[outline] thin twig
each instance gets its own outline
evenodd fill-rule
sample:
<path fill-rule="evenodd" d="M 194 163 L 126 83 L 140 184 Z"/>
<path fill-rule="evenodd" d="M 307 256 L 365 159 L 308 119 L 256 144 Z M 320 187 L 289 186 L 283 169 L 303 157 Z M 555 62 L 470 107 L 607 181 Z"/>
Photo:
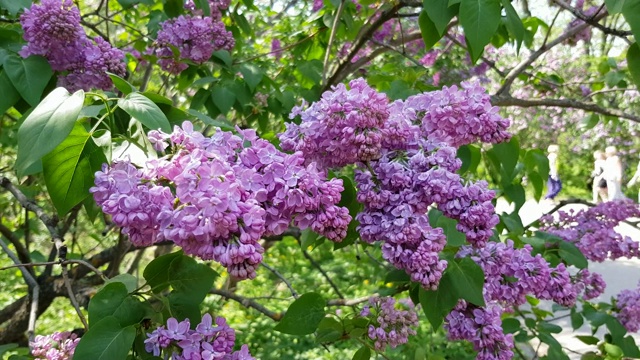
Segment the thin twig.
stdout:
<path fill-rule="evenodd" d="M 340 299 L 344 299 L 343 295 L 337 286 L 328 275 L 322 268 L 319 263 L 312 258 L 307 251 L 303 249 L 303 254 L 306 259 L 308 259 L 311 264 L 318 269 L 333 289 Z"/>
<path fill-rule="evenodd" d="M 31 272 L 29 272 L 25 267 L 20 267 L 20 270 L 25 280 L 31 289 L 32 293 L 31 304 L 31 310 L 30 308 L 28 327 L 27 334 L 28 336 L 30 349 L 34 340 L 35 328 L 35 324 L 37 317 L 40 287 L 39 287 L 38 283 Z M 0 241 L 0 246 L 3 249 L 16 265 L 22 264 L 18 258 L 1 239 Z"/>
<path fill-rule="evenodd" d="M 331 51 L 332 46 L 335 39 L 336 34 L 339 21 L 345 6 L 346 0 L 341 0 L 340 4 L 337 10 L 337 12 L 333 22 L 329 39 L 323 63 L 322 81 L 321 84 L 323 86 L 325 85 L 328 68 L 329 59 Z"/>
<path fill-rule="evenodd" d="M 212 288 L 209 292 L 211 294 L 218 295 L 228 299 L 231 299 L 241 304 L 242 306 L 252 308 L 265 315 L 275 321 L 281 321 L 283 314 L 269 310 L 260 304 L 250 299 L 241 296 L 231 292 L 225 290 Z"/>
<path fill-rule="evenodd" d="M 85 266 L 94 272 L 98 275 L 104 280 L 108 280 L 104 273 L 86 261 L 78 259 L 68 259 L 62 262 L 59 261 L 41 262 L 23 263 L 1 267 L 0 271 L 18 267 L 28 268 L 30 267 L 51 265 L 55 265 L 60 264 L 60 265 L 75 264 L 79 264 Z"/>
<path fill-rule="evenodd" d="M 294 289 L 289 281 L 280 273 L 275 269 L 263 262 L 262 261 L 261 265 L 270 271 L 284 282 L 289 289 L 293 297 L 297 299 L 299 296 L 297 292 Z"/>

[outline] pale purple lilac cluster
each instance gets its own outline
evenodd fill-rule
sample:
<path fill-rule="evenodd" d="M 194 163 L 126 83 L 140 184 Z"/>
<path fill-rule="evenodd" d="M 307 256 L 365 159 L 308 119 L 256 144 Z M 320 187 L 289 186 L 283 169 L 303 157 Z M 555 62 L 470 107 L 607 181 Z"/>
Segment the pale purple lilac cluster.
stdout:
<path fill-rule="evenodd" d="M 396 302 L 394 298 L 390 297 L 375 297 L 370 299 L 368 304 L 361 310 L 360 316 L 370 319 L 370 323 L 368 330 L 368 337 L 374 341 L 374 347 L 376 351 L 384 351 L 387 345 L 393 348 L 406 343 L 410 335 L 416 335 L 415 329 L 418 325 L 418 318 L 416 313 L 413 308 L 406 310 L 396 309 Z"/>
<path fill-rule="evenodd" d="M 555 268 L 551 267 L 547 261 L 539 254 L 533 256 L 531 245 L 526 245 L 522 248 L 515 248 L 512 240 L 508 240 L 506 243 L 490 242 L 481 248 L 464 247 L 458 252 L 457 257 L 470 257 L 482 268 L 485 276 L 484 297 L 487 302 L 495 302 L 507 307 L 518 306 L 526 303 L 526 295 L 532 295 L 540 299 L 552 300 L 567 306 L 573 305 L 577 296 L 577 289 L 573 287 L 569 273 L 562 263 Z"/>
<path fill-rule="evenodd" d="M 495 303 L 489 303 L 484 307 L 478 307 L 461 300 L 446 318 L 444 327 L 448 333 L 448 338 L 452 340 L 467 340 L 471 342 L 474 348 L 478 353 L 476 359 L 479 360 L 509 360 L 513 358 L 514 339 L 512 334 L 504 334 L 502 327 L 502 322 L 501 317 L 503 310 L 499 304 Z"/>
<path fill-rule="evenodd" d="M 343 190 L 342 179 L 327 180 L 326 175 L 313 164 L 305 165 L 301 153 L 286 154 L 278 150 L 269 142 L 259 138 L 253 130 L 238 130 L 239 136 L 219 130 L 210 138 L 194 130 L 191 123 L 185 122 L 181 128 L 176 126 L 171 134 L 154 131 L 149 132 L 149 138 L 158 151 L 172 150 L 169 154 L 159 159 L 148 160 L 144 169 L 139 169 L 125 161 L 116 162 L 96 174 L 95 187 L 90 188 L 97 203 L 130 238 L 134 245 L 145 246 L 165 240 L 173 241 L 188 254 L 219 262 L 228 269 L 230 274 L 241 279 L 254 278 L 256 269 L 262 260 L 263 249 L 258 241 L 264 236 L 281 234 L 292 224 L 302 229 L 309 228 L 332 241 L 342 241 L 351 218 L 346 208 L 337 206 Z"/>
<path fill-rule="evenodd" d="M 633 289 L 626 289 L 621 291 L 616 297 L 616 306 L 617 312 L 616 317 L 629 332 L 638 332 L 640 329 L 640 287 Z"/>
<path fill-rule="evenodd" d="M 104 39 L 97 37 L 92 40 L 88 38 L 80 23 L 80 12 L 71 0 L 43 0 L 40 5 L 34 4 L 22 14 L 20 21 L 24 31 L 24 39 L 28 42 L 20 52 L 21 56 L 41 55 L 47 59 L 53 70 L 65 74 L 58 77 L 58 84 L 72 91 L 79 89 L 89 90 L 95 88 L 106 90 L 112 87 L 112 83 L 106 72 L 111 72 L 121 76 L 125 76 L 126 70 L 124 62 L 124 54 L 121 50 L 114 48 Z"/>
<path fill-rule="evenodd" d="M 159 58 L 158 63 L 162 69 L 176 75 L 188 68 L 188 62 L 202 64 L 210 58 L 214 51 L 223 49 L 229 51 L 235 46 L 235 41 L 231 32 L 226 30 L 224 23 L 215 17 L 187 14 L 162 22 L 152 53 Z"/>
<path fill-rule="evenodd" d="M 220 20 L 222 17 L 222 11 L 226 9 L 230 6 L 231 0 L 208 0 L 210 11 L 210 16 L 215 20 Z M 184 8 L 188 10 L 194 15 L 203 16 L 203 11 L 197 8 L 195 4 L 194 0 L 186 0 Z"/>
<path fill-rule="evenodd" d="M 582 30 L 571 37 L 567 39 L 567 43 L 571 46 L 575 46 L 580 41 L 587 43 L 591 40 L 592 34 L 592 26 L 588 26 Z M 585 17 L 591 17 L 595 15 L 599 9 L 599 6 L 592 6 L 586 10 L 582 12 Z M 570 22 L 567 27 L 568 30 L 585 23 L 586 22 L 579 18 L 576 18 Z"/>
<path fill-rule="evenodd" d="M 279 135 L 282 149 L 286 151 L 301 151 L 307 162 L 317 162 L 321 168 L 335 168 L 366 161 L 378 159 L 382 148 L 382 136 L 380 130 L 389 116 L 388 108 L 388 100 L 385 94 L 379 93 L 368 85 L 364 79 L 360 78 L 349 82 L 349 91 L 344 84 L 340 84 L 323 93 L 321 99 L 306 109 L 296 108 L 291 115 L 292 119 L 300 113 L 302 121 L 299 126 L 292 121 L 286 124 L 286 131 Z"/>
<path fill-rule="evenodd" d="M 593 273 L 586 269 L 583 269 L 575 276 L 574 281 L 574 286 L 583 294 L 582 297 L 585 300 L 591 300 L 596 298 L 601 295 L 604 291 L 606 287 L 606 283 L 600 274 L 596 273 Z"/>
<path fill-rule="evenodd" d="M 194 330 L 190 329 L 190 322 L 188 318 L 179 323 L 176 318 L 168 318 L 166 327 L 160 326 L 152 332 L 147 334 L 147 338 L 144 342 L 146 351 L 156 356 L 163 355 L 174 360 L 254 360 L 249 351 L 248 347 L 245 343 L 239 351 L 233 351 L 236 338 L 235 331 L 227 325 L 226 320 L 222 317 L 216 317 L 215 324 L 210 314 L 205 314 Z"/>
<path fill-rule="evenodd" d="M 67 332 L 56 332 L 45 336 L 37 335 L 34 340 L 30 345 L 32 349 L 32 354 L 36 360 L 68 360 L 72 359 L 77 345 L 80 340 L 75 333 Z"/>
<path fill-rule="evenodd" d="M 549 214 L 540 219 L 540 230 L 553 234 L 576 245 L 588 260 L 601 262 L 608 258 L 613 260 L 622 257 L 632 258 L 640 255 L 639 244 L 628 236 L 624 236 L 615 231 L 615 227 L 622 221 L 631 217 L 640 217 L 640 210 L 634 202 L 628 199 L 605 202 L 585 210 L 567 212 L 558 211 L 558 219 Z"/>

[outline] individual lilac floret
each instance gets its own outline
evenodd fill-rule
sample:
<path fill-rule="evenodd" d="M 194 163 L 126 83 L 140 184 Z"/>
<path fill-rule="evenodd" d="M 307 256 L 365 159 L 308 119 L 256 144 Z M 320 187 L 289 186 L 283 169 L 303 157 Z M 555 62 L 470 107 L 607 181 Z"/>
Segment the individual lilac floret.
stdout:
<path fill-rule="evenodd" d="M 634 202 L 628 199 L 605 202 L 588 209 L 569 213 L 559 210 L 557 219 L 550 215 L 543 216 L 540 220 L 540 230 L 556 235 L 564 240 L 575 244 L 589 260 L 601 262 L 608 258 L 614 260 L 621 257 L 633 258 L 640 255 L 639 244 L 628 236 L 624 236 L 614 230 L 621 221 L 631 217 L 640 217 L 640 210 Z"/>
<path fill-rule="evenodd" d="M 514 339 L 512 334 L 504 334 L 502 327 L 502 322 L 501 317 L 503 310 L 501 306 L 496 303 L 488 303 L 486 307 L 478 307 L 461 300 L 446 318 L 444 327 L 448 333 L 448 338 L 452 340 L 468 340 L 473 344 L 474 350 L 478 351 L 476 360 L 509 360 L 513 358 Z"/>
<path fill-rule="evenodd" d="M 389 114 L 387 109 L 388 101 L 386 95 L 379 93 L 368 85 L 364 79 L 360 78 L 349 82 L 350 90 L 343 84 L 335 85 L 331 91 L 324 92 L 321 99 L 313 104 L 306 110 L 292 112 L 291 117 L 295 117 L 299 113 L 302 119 L 300 125 L 293 123 L 287 123 L 287 130 L 279 135 L 282 149 L 286 151 L 301 151 L 308 163 L 316 161 L 322 169 L 342 167 L 351 164 L 378 159 L 382 148 L 382 137 L 380 130 L 387 119 Z"/>
<path fill-rule="evenodd" d="M 167 20 L 161 23 L 161 28 L 158 32 L 154 54 L 159 58 L 158 63 L 163 70 L 176 74 L 180 73 L 188 67 L 187 61 L 197 64 L 201 64 L 208 60 L 214 51 L 223 49 L 231 51 L 235 43 L 232 33 L 226 30 L 224 23 L 211 17 L 205 17 L 193 15 L 182 15 L 176 18 Z"/>
<path fill-rule="evenodd" d="M 281 234 L 292 224 L 302 229 L 309 228 L 330 240 L 338 242 L 345 237 L 351 218 L 347 208 L 338 206 L 343 188 L 342 179 L 327 180 L 325 173 L 318 170 L 313 163 L 306 166 L 301 153 L 287 154 L 277 150 L 273 144 L 257 137 L 255 130 L 238 130 L 240 136 L 219 130 L 210 138 L 194 130 L 192 123 L 186 122 L 169 134 L 153 130 L 149 136 L 156 149 L 168 152 L 165 156 L 154 160 L 148 160 L 144 169 L 138 169 L 127 162 L 118 162 L 96 174 L 96 186 L 90 189 L 97 203 L 130 238 L 134 245 L 146 246 L 161 240 L 169 240 L 182 247 L 185 253 L 207 260 L 215 260 L 227 268 L 230 274 L 241 279 L 254 278 L 264 251 L 259 241 L 262 237 Z"/>
<path fill-rule="evenodd" d="M 77 335 L 70 332 L 56 332 L 47 336 L 37 335 L 34 340 L 30 345 L 32 349 L 32 354 L 35 358 L 35 360 L 71 360 L 75 351 L 76 346 L 80 340 Z"/>
<path fill-rule="evenodd" d="M 633 289 L 626 289 L 620 292 L 616 297 L 616 307 L 618 310 L 616 317 L 629 332 L 638 332 L 640 329 L 640 287 Z"/>
<path fill-rule="evenodd" d="M 227 325 L 226 320 L 222 317 L 216 317 L 214 324 L 210 314 L 205 314 L 194 330 L 190 329 L 189 319 L 179 322 L 174 318 L 168 318 L 166 327 L 160 326 L 152 332 L 148 333 L 145 342 L 145 350 L 155 356 L 159 356 L 164 353 L 165 358 L 170 357 L 175 360 L 208 359 L 241 360 L 253 360 L 246 344 L 242 346 L 240 351 L 232 352 L 236 338 L 234 330 Z"/>
<path fill-rule="evenodd" d="M 383 352 L 388 344 L 392 349 L 407 342 L 410 335 L 415 335 L 416 332 L 414 328 L 418 326 L 418 318 L 413 308 L 406 310 L 399 310 L 395 308 L 395 299 L 391 297 L 374 297 L 369 300 L 369 304 L 364 307 L 360 314 L 363 317 L 369 318 L 371 323 L 368 330 L 368 337 L 374 341 L 374 348 L 378 351 Z"/>
<path fill-rule="evenodd" d="M 126 72 L 123 52 L 112 47 L 108 42 L 101 38 L 89 39 L 80 24 L 80 13 L 71 0 L 43 0 L 40 5 L 34 4 L 22 15 L 20 20 L 24 31 L 24 39 L 28 42 L 20 52 L 20 56 L 40 55 L 46 58 L 54 71 L 65 72 L 64 76 L 59 77 L 58 85 L 73 91 L 80 89 L 89 90 L 95 88 L 106 90 L 112 87 L 112 83 L 106 72 L 111 72 L 123 77 Z"/>

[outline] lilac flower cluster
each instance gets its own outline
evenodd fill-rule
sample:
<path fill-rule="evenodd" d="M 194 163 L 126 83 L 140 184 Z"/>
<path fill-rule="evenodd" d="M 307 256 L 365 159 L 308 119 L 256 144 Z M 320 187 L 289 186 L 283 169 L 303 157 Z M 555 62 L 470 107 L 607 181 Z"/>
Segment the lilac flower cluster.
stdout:
<path fill-rule="evenodd" d="M 30 345 L 32 349 L 32 354 L 35 358 L 35 360 L 68 360 L 72 359 L 77 345 L 80 340 L 77 335 L 70 332 L 56 332 L 47 336 L 37 335 L 34 340 Z"/>
<path fill-rule="evenodd" d="M 379 93 L 368 85 L 364 79 L 360 78 L 349 82 L 350 90 L 343 84 L 335 85 L 331 91 L 327 91 L 322 94 L 322 98 L 303 111 L 299 108 L 291 113 L 292 118 L 300 114 L 302 119 L 300 126 L 292 122 L 286 124 L 286 131 L 279 135 L 282 149 L 286 151 L 301 151 L 307 162 L 315 161 L 323 168 L 335 168 L 379 158 L 382 145 L 382 137 L 380 131 L 389 115 L 387 107 L 388 101 L 386 95 Z"/>
<path fill-rule="evenodd" d="M 626 289 L 620 292 L 616 297 L 617 318 L 626 329 L 630 332 L 636 332 L 640 331 L 640 287 L 632 290 L 630 289 Z"/>
<path fill-rule="evenodd" d="M 640 255 L 639 243 L 626 236 L 622 235 L 615 231 L 615 227 L 622 221 L 630 217 L 640 217 L 640 210 L 634 202 L 628 199 L 601 203 L 589 209 L 570 213 L 559 211 L 557 220 L 549 214 L 540 219 L 540 230 L 556 235 L 564 240 L 575 244 L 589 260 L 601 262 L 608 258 L 613 260 L 622 257 L 632 258 Z"/>
<path fill-rule="evenodd" d="M 374 348 L 378 351 L 384 351 L 387 345 L 394 348 L 407 342 L 409 336 L 417 334 L 414 328 L 418 326 L 418 318 L 413 308 L 406 310 L 399 310 L 395 308 L 395 299 L 391 297 L 376 297 L 369 299 L 369 304 L 364 307 L 359 315 L 370 319 L 371 323 L 368 330 L 368 337 L 375 341 Z"/>
<path fill-rule="evenodd" d="M 80 24 L 80 13 L 71 0 L 43 0 L 40 5 L 34 4 L 22 14 L 20 21 L 24 31 L 24 39 L 28 42 L 20 52 L 20 56 L 41 55 L 47 59 L 53 70 L 64 73 L 59 79 L 59 85 L 63 86 L 72 91 L 79 89 L 88 90 L 94 88 L 106 90 L 112 86 L 112 82 L 106 72 L 111 72 L 121 76 L 125 76 L 126 70 L 123 52 L 111 46 L 108 42 L 101 38 L 89 39 Z"/>
<path fill-rule="evenodd" d="M 210 359 L 233 360 L 254 360 L 250 353 L 246 344 L 242 345 L 241 350 L 233 352 L 234 345 L 236 336 L 234 330 L 227 325 L 226 320 L 222 317 L 216 317 L 214 325 L 211 314 L 205 314 L 194 330 L 190 329 L 189 319 L 179 322 L 174 318 L 168 318 L 166 327 L 161 325 L 151 333 L 148 333 L 145 342 L 145 350 L 155 356 L 160 356 L 163 351 L 166 358 L 170 356 L 175 360 L 199 360 Z"/>
<path fill-rule="evenodd" d="M 176 127 L 171 135 L 156 131 L 149 132 L 149 139 L 158 151 L 165 151 L 170 145 L 173 152 L 161 158 L 147 161 L 145 169 L 138 169 L 126 161 L 103 167 L 103 171 L 96 173 L 95 187 L 90 189 L 97 203 L 130 238 L 134 245 L 145 246 L 164 240 L 170 240 L 182 247 L 186 254 L 195 255 L 207 260 L 213 259 L 225 266 L 232 275 L 241 279 L 254 278 L 256 268 L 262 260 L 263 249 L 258 242 L 262 236 L 282 234 L 291 223 L 302 229 L 309 228 L 333 241 L 342 241 L 351 218 L 346 208 L 337 206 L 344 186 L 339 178 L 327 181 L 325 173 L 318 170 L 314 164 L 305 165 L 301 153 L 286 154 L 279 151 L 268 141 L 258 138 L 253 130 L 239 130 L 240 136 L 219 130 L 209 139 L 193 129 L 192 123 L 185 122 L 181 128 Z"/>
<path fill-rule="evenodd" d="M 585 300 L 590 300 L 596 298 L 601 295 L 604 291 L 606 287 L 606 283 L 600 274 L 596 273 L 592 273 L 586 269 L 582 269 L 576 276 L 574 280 L 574 286 L 578 289 L 580 293 L 583 293 L 582 298 Z"/>
<path fill-rule="evenodd" d="M 575 46 L 581 40 L 586 43 L 590 41 L 592 36 L 592 26 L 588 26 L 582 30 L 566 40 L 570 46 Z M 583 15 L 587 17 L 591 17 L 595 15 L 600 7 L 597 6 L 593 6 L 583 12 Z M 568 23 L 567 29 L 571 29 L 576 27 L 585 23 L 582 19 L 577 18 Z"/>
<path fill-rule="evenodd" d="M 471 342 L 478 353 L 476 359 L 479 360 L 509 360 L 513 358 L 514 339 L 512 334 L 504 334 L 502 327 L 502 323 L 501 316 L 503 312 L 501 306 L 496 303 L 488 303 L 486 307 L 478 307 L 461 300 L 446 318 L 444 327 L 448 333 L 448 338 L 452 340 L 467 340 Z"/>
<path fill-rule="evenodd" d="M 210 11 L 210 15 L 215 21 L 222 19 L 222 11 L 226 9 L 230 6 L 231 0 L 208 0 Z M 203 12 L 196 7 L 194 0 L 187 0 L 184 7 L 188 10 L 194 15 L 203 16 Z"/>
<path fill-rule="evenodd" d="M 163 70 L 176 74 L 180 73 L 188 67 L 187 61 L 197 64 L 201 64 L 208 60 L 214 51 L 223 49 L 231 51 L 235 43 L 232 33 L 226 30 L 224 23 L 213 17 L 205 17 L 197 15 L 181 15 L 181 16 L 162 22 L 155 44 L 153 52 L 159 58 L 158 63 Z M 178 54 L 174 54 L 174 49 L 178 50 Z"/>
<path fill-rule="evenodd" d="M 579 289 L 572 285 L 570 275 L 563 264 L 559 264 L 556 268 L 552 268 L 549 264 L 540 254 L 531 256 L 532 247 L 526 244 L 523 248 L 515 248 L 513 241 L 509 240 L 505 243 L 490 242 L 481 248 L 464 247 L 458 252 L 457 257 L 470 256 L 483 270 L 485 276 L 484 295 L 486 301 L 498 303 L 505 307 L 518 306 L 526 303 L 526 295 L 533 295 L 540 299 L 552 300 L 566 306 L 574 305 Z"/>

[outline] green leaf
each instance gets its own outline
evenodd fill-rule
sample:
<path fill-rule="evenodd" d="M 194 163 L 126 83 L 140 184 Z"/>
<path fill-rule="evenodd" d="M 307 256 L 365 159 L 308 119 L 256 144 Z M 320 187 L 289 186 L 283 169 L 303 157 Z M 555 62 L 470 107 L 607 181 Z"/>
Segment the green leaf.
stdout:
<path fill-rule="evenodd" d="M 444 319 L 455 306 L 457 303 L 459 298 L 455 290 L 454 290 L 451 278 L 445 273 L 441 279 L 438 288 L 435 290 L 425 290 L 422 288 L 419 289 L 419 301 L 427 318 L 434 329 L 439 328 Z"/>
<path fill-rule="evenodd" d="M 573 265 L 580 269 L 584 269 L 588 267 L 588 262 L 583 253 L 573 244 L 569 242 L 565 241 L 560 241 L 558 255 L 569 265 Z"/>
<path fill-rule="evenodd" d="M 458 222 L 456 220 L 443 216 L 438 219 L 436 227 L 440 227 L 444 230 L 444 234 L 447 240 L 447 245 L 457 247 L 464 245 L 466 242 L 466 238 L 464 234 L 457 230 L 456 226 Z"/>
<path fill-rule="evenodd" d="M 316 336 L 316 343 L 329 343 L 334 342 L 338 340 L 342 337 L 344 330 L 342 324 L 338 321 L 333 318 L 329 317 L 324 317 L 318 326 Z"/>
<path fill-rule="evenodd" d="M 579 128 L 584 130 L 588 130 L 593 128 L 594 127 L 598 124 L 600 120 L 600 116 L 596 113 L 592 113 L 582 119 L 579 125 Z"/>
<path fill-rule="evenodd" d="M 616 14 L 622 12 L 623 6 L 624 8 L 625 1 L 630 1 L 628 0 L 605 0 L 605 3 L 608 11 L 611 15 Z"/>
<path fill-rule="evenodd" d="M 627 52 L 626 57 L 629 71 L 634 82 L 637 88 L 640 88 L 640 47 L 636 41 L 635 43 L 631 44 Z"/>
<path fill-rule="evenodd" d="M 581 335 L 576 335 L 576 338 L 580 340 L 582 342 L 588 345 L 594 345 L 598 344 L 600 340 L 597 338 L 593 336 Z"/>
<path fill-rule="evenodd" d="M 439 33 L 433 21 L 429 17 L 429 16 L 425 10 L 422 10 L 419 16 L 418 22 L 421 32 L 423 40 L 425 44 L 425 50 L 427 51 L 431 49 L 442 37 Z"/>
<path fill-rule="evenodd" d="M 226 50 L 220 50 L 213 52 L 212 56 L 215 58 L 219 59 L 223 64 L 227 66 L 231 66 L 233 62 L 233 60 L 230 53 Z"/>
<path fill-rule="evenodd" d="M 104 284 L 117 283 L 122 283 L 126 288 L 128 293 L 132 292 L 138 288 L 138 279 L 137 277 L 127 273 L 123 273 L 116 276 L 107 280 Z"/>
<path fill-rule="evenodd" d="M 562 327 L 558 325 L 545 321 L 541 321 L 538 325 L 538 329 L 542 332 L 551 333 L 558 333 L 562 332 Z"/>
<path fill-rule="evenodd" d="M 44 156 L 42 160 L 44 179 L 51 199 L 59 215 L 63 216 L 75 206 L 89 196 L 89 188 L 94 185 L 94 173 L 100 170 L 103 163 L 108 162 L 102 151 L 94 142 L 91 136 L 80 123 L 76 122 L 71 132 L 64 141 L 57 146 L 52 152 Z"/>
<path fill-rule="evenodd" d="M 607 343 L 604 344 L 604 349 L 607 355 L 613 356 L 615 358 L 620 358 L 623 356 L 623 352 L 621 348 L 615 345 Z"/>
<path fill-rule="evenodd" d="M 326 314 L 325 309 L 326 302 L 320 294 L 310 292 L 301 296 L 292 303 L 289 307 L 281 321 L 276 325 L 275 330 L 283 333 L 295 335 L 304 335 L 313 333 L 316 329 Z"/>
<path fill-rule="evenodd" d="M 6 9 L 11 16 L 16 16 L 20 11 L 30 7 L 32 3 L 32 0 L 0 0 L 0 8 Z"/>
<path fill-rule="evenodd" d="M 11 54 L 4 59 L 3 65 L 7 75 L 15 88 L 25 101 L 33 106 L 37 106 L 45 88 L 51 78 L 53 73 L 48 62 L 44 57 L 38 56 L 31 56 L 25 59 L 17 55 Z"/>
<path fill-rule="evenodd" d="M 28 116 L 18 130 L 18 154 L 16 162 L 16 170 L 19 177 L 27 175 L 27 170 L 59 145 L 69 134 L 73 128 L 84 101 L 84 92 L 80 90 L 71 95 L 65 88 L 57 88 L 50 93 Z"/>
<path fill-rule="evenodd" d="M 506 14 L 506 26 L 510 36 L 516 40 L 517 48 L 518 53 L 524 39 L 525 33 L 525 29 L 521 19 L 518 15 L 516 11 L 511 4 L 511 0 L 501 0 L 501 2 Z"/>
<path fill-rule="evenodd" d="M 219 110 L 222 114 L 226 114 L 233 106 L 235 102 L 236 98 L 235 94 L 231 91 L 224 87 L 220 85 L 216 85 L 211 91 L 211 97 L 214 103 Z"/>
<path fill-rule="evenodd" d="M 476 171 L 481 159 L 481 152 L 479 147 L 472 145 L 463 145 L 458 148 L 457 153 L 457 157 L 463 162 L 458 173 L 462 175 L 468 172 L 472 173 Z"/>
<path fill-rule="evenodd" d="M 129 295 L 127 288 L 123 283 L 115 282 L 106 285 L 92 298 L 89 304 L 89 322 L 91 328 L 105 318 L 110 317 L 115 317 L 119 322 L 122 327 L 137 324 L 144 318 L 145 312 L 145 307 L 139 300 Z"/>
<path fill-rule="evenodd" d="M 457 7 L 449 7 L 449 0 L 423 0 L 423 8 L 426 12 L 430 19 L 433 23 L 439 35 L 443 36 L 448 25 L 450 21 L 457 13 Z"/>
<path fill-rule="evenodd" d="M 493 35 L 496 31 L 500 23 L 501 13 L 500 0 L 462 0 L 460 5 L 459 16 L 460 23 L 464 30 L 465 36 L 469 45 L 469 50 L 474 63 L 481 55 L 485 47 L 490 41 Z"/>
<path fill-rule="evenodd" d="M 243 64 L 240 68 L 240 72 L 241 72 L 245 81 L 253 93 L 255 90 L 256 86 L 261 82 L 264 75 L 263 71 L 254 65 L 248 64 Z"/>
<path fill-rule="evenodd" d="M 188 294 L 194 303 L 200 303 L 204 298 L 211 288 L 215 279 L 218 275 L 213 269 L 206 265 L 199 263 L 191 257 L 185 255 L 181 255 L 173 260 L 170 265 L 168 271 L 168 281 L 175 292 Z"/>
<path fill-rule="evenodd" d="M 6 344 L 0 345 L 0 357 L 2 357 L 2 355 L 8 351 L 18 348 L 19 345 L 15 343 L 8 343 L 10 344 Z"/>
<path fill-rule="evenodd" d="M 371 352 L 369 348 L 365 345 L 363 345 L 354 355 L 351 360 L 369 360 L 371 357 Z"/>
<path fill-rule="evenodd" d="M 187 319 L 200 319 L 201 315 L 199 305 L 202 300 L 196 301 L 188 294 L 184 293 L 171 292 L 167 298 L 169 304 L 170 312 L 167 314 L 170 316 L 165 316 L 165 322 L 169 317 L 173 317 L 180 321 Z"/>
<path fill-rule="evenodd" d="M 132 92 L 136 91 L 136 88 L 131 84 L 121 77 L 115 74 L 108 72 L 107 72 L 115 87 L 119 90 L 125 95 L 127 95 Z"/>
<path fill-rule="evenodd" d="M 318 239 L 319 235 L 311 230 L 309 227 L 301 232 L 300 240 L 301 248 L 304 250 L 308 249 L 308 247 L 313 246 L 315 245 Z"/>
<path fill-rule="evenodd" d="M 181 251 L 178 251 L 173 253 L 163 255 L 155 259 L 148 264 L 143 272 L 143 276 L 154 293 L 158 293 L 169 287 L 169 269 L 171 262 L 183 255 Z"/>
<path fill-rule="evenodd" d="M 491 151 L 495 153 L 500 162 L 502 170 L 502 183 L 505 184 L 511 183 L 514 179 L 516 166 L 518 162 L 520 149 L 518 139 L 514 135 L 509 142 L 505 142 L 494 145 Z"/>
<path fill-rule="evenodd" d="M 208 125 L 214 126 L 226 131 L 232 131 L 235 129 L 233 125 L 225 119 L 213 119 L 207 115 L 192 109 L 188 109 L 188 113 L 196 117 L 205 124 Z"/>
<path fill-rule="evenodd" d="M 451 284 L 458 297 L 466 300 L 478 306 L 484 306 L 483 288 L 484 284 L 484 274 L 482 268 L 471 259 L 469 258 L 464 258 L 460 259 L 449 260 L 445 273 L 451 280 Z"/>
<path fill-rule="evenodd" d="M 519 320 L 515 318 L 506 318 L 502 320 L 502 327 L 505 334 L 511 334 L 515 333 L 521 329 L 521 324 Z"/>
<path fill-rule="evenodd" d="M 640 37 L 640 1 L 636 0 L 626 0 L 622 6 L 622 13 L 625 19 L 629 24 L 634 37 L 636 39 L 636 43 Z"/>
<path fill-rule="evenodd" d="M 3 94 L 0 97 L 0 115 L 3 114 L 13 106 L 17 102 L 21 99 L 20 95 L 13 85 L 3 69 L 0 69 L 0 94 Z"/>
<path fill-rule="evenodd" d="M 575 330 L 581 327 L 584 323 L 584 319 L 582 315 L 573 308 L 572 307 L 570 314 L 571 324 L 573 329 Z"/>
<path fill-rule="evenodd" d="M 108 360 L 125 359 L 135 339 L 136 331 L 134 326 L 122 327 L 116 317 L 112 316 L 107 316 L 91 327 L 87 333 L 82 337 L 75 350 L 73 360 Z"/>
<path fill-rule="evenodd" d="M 524 189 L 521 184 L 510 184 L 504 188 L 504 192 L 508 200 L 509 200 L 515 203 L 515 210 L 518 211 L 524 204 L 526 200 L 526 194 Z"/>
<path fill-rule="evenodd" d="M 152 130 L 156 130 L 160 129 L 167 133 L 171 133 L 171 126 L 166 116 L 156 104 L 146 96 L 136 92 L 133 92 L 128 94 L 125 98 L 118 99 L 118 106 L 149 129 Z"/>

